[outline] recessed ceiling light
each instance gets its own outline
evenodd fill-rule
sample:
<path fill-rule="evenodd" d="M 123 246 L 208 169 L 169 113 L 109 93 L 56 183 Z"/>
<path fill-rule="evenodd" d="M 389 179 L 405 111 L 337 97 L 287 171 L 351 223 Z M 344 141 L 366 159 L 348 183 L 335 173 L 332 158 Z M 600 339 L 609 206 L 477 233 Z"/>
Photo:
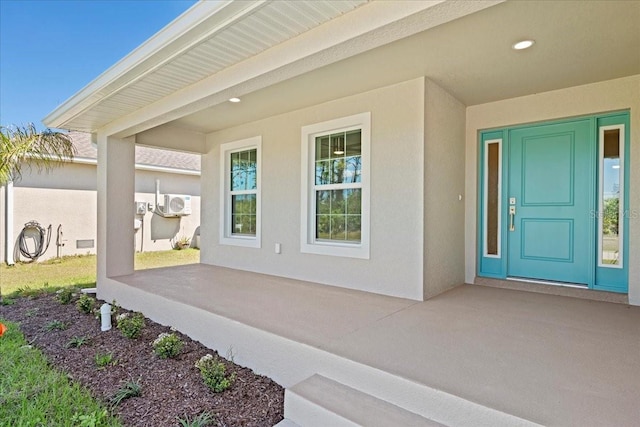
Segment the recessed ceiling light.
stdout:
<path fill-rule="evenodd" d="M 513 50 L 521 50 L 526 49 L 531 47 L 536 42 L 533 40 L 522 40 L 512 45 Z"/>
<path fill-rule="evenodd" d="M 239 103 L 241 100 L 239 98 L 235 97 L 231 98 L 228 100 L 233 103 Z"/>

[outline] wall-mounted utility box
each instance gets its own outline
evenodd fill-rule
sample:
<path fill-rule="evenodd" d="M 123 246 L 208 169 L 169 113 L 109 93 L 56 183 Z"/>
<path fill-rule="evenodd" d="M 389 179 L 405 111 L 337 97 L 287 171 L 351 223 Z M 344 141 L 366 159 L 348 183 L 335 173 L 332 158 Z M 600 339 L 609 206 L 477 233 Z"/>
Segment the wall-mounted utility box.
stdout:
<path fill-rule="evenodd" d="M 145 202 L 135 202 L 135 209 L 136 215 L 142 215 L 146 214 L 147 210 L 147 203 Z"/>

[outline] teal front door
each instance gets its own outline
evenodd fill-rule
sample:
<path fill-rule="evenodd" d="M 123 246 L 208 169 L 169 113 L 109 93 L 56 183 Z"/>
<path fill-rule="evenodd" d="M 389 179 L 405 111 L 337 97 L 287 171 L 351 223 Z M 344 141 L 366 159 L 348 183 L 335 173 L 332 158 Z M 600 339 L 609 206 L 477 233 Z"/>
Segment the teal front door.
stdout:
<path fill-rule="evenodd" d="M 509 130 L 508 142 L 507 237 L 508 244 L 507 275 L 511 277 L 586 285 L 591 285 L 593 281 L 595 232 L 593 214 L 595 187 L 592 124 L 588 119 L 568 122 L 534 126 Z"/>

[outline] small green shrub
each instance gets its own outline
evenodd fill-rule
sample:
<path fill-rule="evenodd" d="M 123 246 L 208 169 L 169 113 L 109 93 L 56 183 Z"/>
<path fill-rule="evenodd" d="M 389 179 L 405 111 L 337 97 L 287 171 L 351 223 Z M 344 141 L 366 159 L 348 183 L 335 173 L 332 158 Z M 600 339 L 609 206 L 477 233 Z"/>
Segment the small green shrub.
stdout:
<path fill-rule="evenodd" d="M 0 300 L 0 305 L 5 306 L 13 305 L 15 302 L 15 300 L 11 298 L 2 298 L 4 299 Z"/>
<path fill-rule="evenodd" d="M 58 290 L 57 299 L 61 304 L 68 304 L 72 301 L 73 297 L 73 292 L 71 288 L 64 288 L 59 291 Z"/>
<path fill-rule="evenodd" d="M 63 330 L 67 329 L 68 325 L 62 321 L 54 320 L 47 323 L 46 327 L 45 327 L 47 331 L 62 330 Z"/>
<path fill-rule="evenodd" d="M 77 347 L 76 348 L 89 343 L 89 339 L 88 337 L 80 336 L 75 336 L 66 344 L 66 348 L 75 347 Z"/>
<path fill-rule="evenodd" d="M 132 314 L 130 313 L 122 313 L 116 317 L 117 327 L 122 333 L 126 337 L 132 339 L 139 337 L 145 325 L 144 317 L 142 313 L 137 312 Z"/>
<path fill-rule="evenodd" d="M 214 416 L 207 412 L 203 412 L 190 420 L 188 416 L 185 416 L 185 418 L 178 418 L 177 420 L 181 427 L 205 427 L 211 425 L 215 420 Z"/>
<path fill-rule="evenodd" d="M 139 383 L 133 380 L 131 380 L 123 385 L 115 394 L 111 401 L 112 406 L 118 406 L 122 401 L 132 397 L 136 397 L 141 395 L 141 387 Z"/>
<path fill-rule="evenodd" d="M 207 354 L 198 360 L 195 365 L 199 369 L 204 382 L 213 392 L 217 393 L 222 392 L 231 387 L 234 382 L 236 377 L 235 373 L 228 375 L 226 373 L 226 365 L 220 360 L 218 356 L 212 356 L 211 354 Z"/>
<path fill-rule="evenodd" d="M 152 345 L 154 349 L 155 354 L 159 357 L 163 359 L 176 357 L 180 353 L 182 349 L 183 345 L 182 341 L 173 333 L 161 333 L 154 341 Z"/>
<path fill-rule="evenodd" d="M 76 306 L 79 311 L 85 314 L 90 314 L 93 310 L 96 300 L 92 297 L 86 294 L 82 294 L 76 303 Z"/>
<path fill-rule="evenodd" d="M 113 354 L 111 353 L 96 353 L 94 357 L 94 360 L 96 365 L 99 369 L 103 369 L 107 366 L 109 365 L 113 365 L 117 364 L 117 361 L 113 359 Z"/>

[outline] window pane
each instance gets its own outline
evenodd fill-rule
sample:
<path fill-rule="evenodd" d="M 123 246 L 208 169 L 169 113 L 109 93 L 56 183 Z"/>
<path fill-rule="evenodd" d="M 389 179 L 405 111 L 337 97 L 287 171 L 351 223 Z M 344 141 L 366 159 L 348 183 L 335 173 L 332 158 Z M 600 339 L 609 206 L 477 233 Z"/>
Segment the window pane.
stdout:
<path fill-rule="evenodd" d="M 351 131 L 346 133 L 346 157 L 358 156 L 362 155 L 361 154 L 361 130 Z"/>
<path fill-rule="evenodd" d="M 601 193 L 602 225 L 601 235 L 602 241 L 602 264 L 609 265 L 620 265 L 620 261 L 619 257 L 621 246 L 621 239 L 619 233 L 620 209 L 620 186 L 622 169 L 620 162 L 620 129 L 604 130 L 604 140 L 602 158 L 602 195 Z"/>
<path fill-rule="evenodd" d="M 316 206 L 317 214 L 321 215 L 325 214 L 329 214 L 331 211 L 331 191 L 318 191 L 316 199 Z"/>
<path fill-rule="evenodd" d="M 343 215 L 331 215 L 331 240 L 346 240 L 346 217 Z"/>
<path fill-rule="evenodd" d="M 318 137 L 315 142 L 316 148 L 316 172 L 315 179 L 316 185 L 351 183 L 361 182 L 361 130 L 355 130 L 353 131 L 336 133 L 328 136 Z"/>
<path fill-rule="evenodd" d="M 231 221 L 231 234 L 248 235 L 256 235 L 256 194 L 248 194 L 246 195 L 232 195 L 231 198 L 232 201 L 231 206 L 232 210 Z"/>
<path fill-rule="evenodd" d="M 323 240 L 330 240 L 356 242 L 361 242 L 361 189 L 349 189 L 347 190 L 322 190 L 316 192 L 316 238 Z"/>
<path fill-rule="evenodd" d="M 345 190 L 346 208 L 346 213 L 350 215 L 361 215 L 361 189 L 353 189 L 351 190 Z"/>
<path fill-rule="evenodd" d="M 247 190 L 252 190 L 257 188 L 257 149 L 234 153 L 231 154 L 230 188 L 232 191 Z"/>
<path fill-rule="evenodd" d="M 347 215 L 347 235 L 346 239 L 349 241 L 353 241 L 358 242 L 361 240 L 361 215 Z"/>
<path fill-rule="evenodd" d="M 342 133 L 331 135 L 330 152 L 331 158 L 343 158 L 345 154 L 345 135 L 346 134 Z"/>
<path fill-rule="evenodd" d="M 316 138 L 316 160 L 322 160 L 330 158 L 330 136 L 320 137 Z"/>
<path fill-rule="evenodd" d="M 355 156 L 351 157 L 347 157 L 346 160 L 346 169 L 345 167 L 343 182 L 348 183 L 357 183 L 361 182 L 361 156 Z"/>
<path fill-rule="evenodd" d="M 487 255 L 498 255 L 498 240 L 499 232 L 498 228 L 499 208 L 499 199 L 500 195 L 499 186 L 499 152 L 500 144 L 494 142 L 487 144 L 487 162 L 485 166 L 485 171 L 487 182 L 486 195 L 486 219 L 485 217 L 486 225 L 486 241 Z"/>
<path fill-rule="evenodd" d="M 330 161 L 316 161 L 316 177 L 315 181 L 316 185 L 323 185 L 330 184 L 332 175 L 331 170 L 331 165 Z"/>
<path fill-rule="evenodd" d="M 330 239 L 330 221 L 331 215 L 316 215 L 316 238 L 319 239 L 326 240 Z"/>

